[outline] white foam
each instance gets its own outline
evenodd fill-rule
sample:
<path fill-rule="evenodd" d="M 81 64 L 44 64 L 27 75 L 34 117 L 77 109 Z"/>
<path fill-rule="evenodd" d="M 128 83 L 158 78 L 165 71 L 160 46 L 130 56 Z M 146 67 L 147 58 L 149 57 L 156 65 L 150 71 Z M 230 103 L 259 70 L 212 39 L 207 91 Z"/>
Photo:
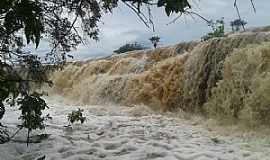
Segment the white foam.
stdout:
<path fill-rule="evenodd" d="M 0 160 L 28 160 L 35 159 L 44 155 L 46 156 L 46 160 L 56 160 L 60 159 L 71 160 L 96 160 L 100 159 L 117 160 L 140 160 L 145 159 L 149 160 L 153 159 L 158 160 L 164 159 L 169 160 L 216 160 L 220 159 L 225 160 L 269 160 L 270 154 L 270 148 L 269 144 L 261 142 L 260 144 L 254 145 L 252 141 L 242 141 L 241 138 L 226 136 L 221 136 L 210 132 L 199 125 L 194 126 L 189 120 L 180 119 L 157 114 L 147 110 L 142 106 L 136 106 L 132 108 L 117 106 L 73 106 L 57 101 L 61 98 L 57 97 L 55 99 L 49 98 L 50 109 L 45 112 L 52 114 L 53 120 L 46 122 L 47 126 L 45 132 L 34 132 L 33 134 L 43 133 L 52 134 L 49 138 L 40 143 L 32 144 L 27 148 L 25 143 L 11 142 L 0 145 Z M 73 129 L 68 129 L 63 126 L 68 124 L 67 119 L 67 114 L 78 107 L 83 108 L 87 120 L 85 124 L 77 124 L 73 125 Z M 20 122 L 14 120 L 19 113 L 14 109 L 8 109 L 3 121 L 6 125 L 13 127 Z M 14 139 L 24 139 L 27 132 L 23 131 Z M 138 114 L 141 108 L 141 112 L 146 114 Z"/>

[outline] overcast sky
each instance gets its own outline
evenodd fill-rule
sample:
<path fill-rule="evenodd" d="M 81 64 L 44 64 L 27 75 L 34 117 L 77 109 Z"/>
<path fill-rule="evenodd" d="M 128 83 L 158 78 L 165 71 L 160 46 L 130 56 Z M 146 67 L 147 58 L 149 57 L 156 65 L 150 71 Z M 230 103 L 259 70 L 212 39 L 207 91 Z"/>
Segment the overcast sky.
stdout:
<path fill-rule="evenodd" d="M 154 33 L 146 27 L 130 9 L 121 4 L 118 8 L 114 9 L 113 14 L 107 14 L 102 19 L 103 24 L 100 24 L 100 41 L 96 42 L 94 41 L 90 41 L 85 45 L 80 45 L 77 50 L 72 53 L 76 59 L 87 59 L 109 55 L 115 50 L 125 43 L 137 41 L 146 45 L 150 45 L 149 38 L 153 35 L 159 35 L 161 38 L 161 46 L 172 45 L 183 41 L 198 40 L 202 36 L 210 31 L 210 29 L 207 25 L 206 22 L 198 18 L 193 19 L 191 16 L 184 16 L 174 23 L 169 25 L 167 25 L 177 14 L 167 18 L 163 8 L 153 8 L 153 13 L 156 32 Z M 216 20 L 224 16 L 228 31 L 229 29 L 229 22 L 237 18 L 237 14 L 233 4 L 234 0 L 191 0 L 193 9 L 194 10 L 206 18 Z M 269 14 L 270 6 L 270 0 L 254 0 L 257 11 L 255 14 L 253 11 L 249 0 L 238 0 L 239 7 L 242 18 L 248 22 L 247 27 L 263 26 L 270 25 L 270 18 Z M 49 49 L 45 41 L 39 47 L 35 52 L 40 53 L 48 51 Z"/>

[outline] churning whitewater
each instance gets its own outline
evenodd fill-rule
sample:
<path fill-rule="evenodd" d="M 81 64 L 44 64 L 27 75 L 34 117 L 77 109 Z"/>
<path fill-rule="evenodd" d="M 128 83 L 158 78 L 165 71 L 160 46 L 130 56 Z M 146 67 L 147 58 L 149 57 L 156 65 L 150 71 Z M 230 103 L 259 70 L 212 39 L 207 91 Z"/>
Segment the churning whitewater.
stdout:
<path fill-rule="evenodd" d="M 34 142 L 35 137 L 32 137 L 32 142 L 27 148 L 25 143 L 18 143 L 25 141 L 26 132 L 22 131 L 16 136 L 13 141 L 0 146 L 0 159 L 9 160 L 30 160 L 44 157 L 48 160 L 57 160 L 61 159 L 70 160 L 97 160 L 101 159 L 110 160 L 156 160 L 160 159 L 173 160 L 269 160 L 270 154 L 270 148 L 269 141 L 247 139 L 243 137 L 227 136 L 221 136 L 216 133 L 206 129 L 193 121 L 174 117 L 168 114 L 162 115 L 152 111 L 143 106 L 137 106 L 131 107 L 111 105 L 109 106 L 77 106 L 71 105 L 59 97 L 48 98 L 50 107 L 46 112 L 51 114 L 53 119 L 46 122 L 47 126 L 45 132 L 47 136 L 39 143 Z M 82 108 L 87 118 L 87 122 L 83 124 L 75 124 L 70 128 L 63 125 L 68 124 L 66 115 L 72 111 L 77 109 L 78 107 Z M 4 123 L 13 128 L 20 123 L 14 121 L 14 117 L 19 115 L 16 108 L 10 108 L 4 118 Z M 39 134 L 36 132 L 31 135 Z"/>
<path fill-rule="evenodd" d="M 108 103 L 114 103 L 129 106 L 143 104 L 148 106 L 155 110 L 164 111 L 179 109 L 192 113 L 201 113 L 208 117 L 225 120 L 234 120 L 252 126 L 269 125 L 270 119 L 270 111 L 269 107 L 270 103 L 270 47 L 269 43 L 270 39 L 270 32 L 249 33 L 235 34 L 222 38 L 215 38 L 205 42 L 197 42 L 181 43 L 174 46 L 160 48 L 153 50 L 134 51 L 101 59 L 68 64 L 63 70 L 57 71 L 50 75 L 55 85 L 50 93 L 59 94 L 80 104 L 101 105 Z"/>

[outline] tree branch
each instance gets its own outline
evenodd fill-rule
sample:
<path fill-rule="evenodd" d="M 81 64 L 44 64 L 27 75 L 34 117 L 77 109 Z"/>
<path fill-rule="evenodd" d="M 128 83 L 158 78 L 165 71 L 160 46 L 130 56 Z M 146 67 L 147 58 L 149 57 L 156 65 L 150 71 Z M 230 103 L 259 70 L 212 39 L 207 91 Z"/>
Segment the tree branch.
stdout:
<path fill-rule="evenodd" d="M 144 23 L 146 27 L 150 29 L 151 27 L 149 25 L 147 20 L 145 19 L 147 19 L 145 15 L 137 9 L 135 8 L 131 5 L 124 1 L 122 2 L 135 13 L 140 20 Z M 150 22 L 153 27 L 153 32 L 154 30 L 154 24 Z"/>
<path fill-rule="evenodd" d="M 256 13 L 256 8 L 253 0 L 250 0 L 252 6 L 255 13 Z"/>
<path fill-rule="evenodd" d="M 238 16 L 239 20 L 242 20 L 239 9 L 237 4 L 237 0 L 234 1 L 234 6 L 236 9 Z M 244 31 L 246 30 L 244 24 L 241 24 Z M 251 1 L 252 1 L 253 0 L 251 0 Z"/>
<path fill-rule="evenodd" d="M 189 15 L 193 17 L 191 18 L 195 18 L 191 15 L 194 15 L 207 22 L 208 23 L 210 23 L 210 20 L 209 20 L 198 13 L 197 12 L 185 10 L 185 12 L 181 13 L 179 14 L 181 15 L 179 15 L 170 22 L 166 25 L 168 25 L 174 23 L 180 18 L 182 18 L 180 17 L 184 14 L 182 13 L 187 14 Z"/>

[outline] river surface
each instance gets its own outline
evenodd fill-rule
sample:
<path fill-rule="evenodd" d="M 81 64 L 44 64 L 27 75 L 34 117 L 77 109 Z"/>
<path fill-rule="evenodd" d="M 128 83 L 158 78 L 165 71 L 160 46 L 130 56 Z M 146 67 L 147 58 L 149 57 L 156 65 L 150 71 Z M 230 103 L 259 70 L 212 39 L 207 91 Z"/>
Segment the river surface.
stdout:
<path fill-rule="evenodd" d="M 234 136 L 228 136 L 214 132 L 208 129 L 194 121 L 171 116 L 171 114 L 161 114 L 155 113 L 144 106 L 129 107 L 113 105 L 95 106 L 80 106 L 72 105 L 59 98 L 47 98 L 50 108 L 45 111 L 54 118 L 45 122 L 47 126 L 45 130 L 40 132 L 36 131 L 32 133 L 34 142 L 35 135 L 40 134 L 46 134 L 45 138 L 39 143 L 30 143 L 28 148 L 24 142 L 26 138 L 26 131 L 22 130 L 11 142 L 0 145 L 0 160 L 35 160 L 42 157 L 48 160 L 102 160 L 100 159 L 109 160 L 270 160 L 270 143 L 261 139 L 257 141 L 245 138 Z M 78 108 L 84 109 L 84 115 L 88 120 L 83 124 L 75 124 L 68 128 L 67 114 Z M 17 107 L 9 108 L 2 122 L 12 128 L 10 132 L 14 132 L 16 127 L 19 123 L 17 118 L 19 114 Z"/>

